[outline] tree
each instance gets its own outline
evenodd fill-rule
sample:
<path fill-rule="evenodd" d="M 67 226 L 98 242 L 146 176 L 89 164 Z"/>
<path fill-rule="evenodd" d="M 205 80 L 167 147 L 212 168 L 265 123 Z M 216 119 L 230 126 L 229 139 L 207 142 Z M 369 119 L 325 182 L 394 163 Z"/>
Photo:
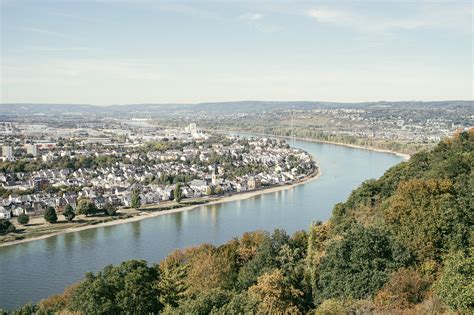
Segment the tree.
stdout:
<path fill-rule="evenodd" d="M 28 224 L 30 219 L 28 215 L 23 213 L 19 215 L 17 219 L 18 223 L 20 223 L 22 225 L 26 225 Z"/>
<path fill-rule="evenodd" d="M 160 262 L 159 266 L 160 274 L 160 280 L 157 285 L 158 290 L 161 292 L 160 301 L 163 305 L 168 305 L 176 308 L 184 298 L 188 287 L 186 281 L 188 265 L 181 262 L 183 256 L 180 251 L 176 251 Z"/>
<path fill-rule="evenodd" d="M 141 200 L 140 193 L 138 189 L 134 189 L 132 193 L 131 202 L 131 207 L 137 209 L 139 209 L 141 205 Z"/>
<path fill-rule="evenodd" d="M 441 179 L 413 179 L 400 184 L 391 199 L 390 206 L 385 209 L 384 216 L 388 226 L 399 241 L 411 249 L 421 261 L 428 259 L 440 259 L 442 253 L 455 243 L 462 247 L 467 241 L 469 230 L 465 228 L 470 216 L 457 206 L 456 195 L 451 180 Z"/>
<path fill-rule="evenodd" d="M 474 309 L 474 248 L 471 248 L 469 254 L 466 255 L 460 251 L 460 252 L 451 253 L 446 257 L 440 277 L 435 285 L 435 294 L 448 306 L 452 309 L 467 314 Z"/>
<path fill-rule="evenodd" d="M 64 209 L 63 214 L 67 221 L 71 222 L 75 217 L 75 213 L 74 210 L 70 204 L 67 204 Z"/>
<path fill-rule="evenodd" d="M 0 235 L 7 234 L 12 232 L 15 231 L 15 226 L 8 220 L 4 219 L 0 219 Z"/>
<path fill-rule="evenodd" d="M 78 203 L 76 208 L 77 214 L 82 214 L 88 216 L 88 215 L 92 215 L 97 213 L 97 209 L 94 203 L 90 200 L 86 198 L 82 198 L 84 199 L 80 199 Z"/>
<path fill-rule="evenodd" d="M 104 207 L 103 209 L 105 214 L 110 216 L 114 216 L 116 215 L 117 209 L 113 204 L 109 203 L 107 203 Z"/>
<path fill-rule="evenodd" d="M 388 310 L 400 310 L 412 307 L 417 304 L 422 302 L 425 297 L 427 289 L 429 288 L 429 282 L 425 279 L 415 270 L 411 268 L 400 268 L 400 269 L 392 273 L 388 281 L 384 286 L 383 289 L 378 292 L 375 298 L 375 302 L 380 308 Z"/>
<path fill-rule="evenodd" d="M 219 195 L 223 194 L 223 190 L 221 186 L 220 185 L 216 185 L 215 188 L 215 194 Z"/>
<path fill-rule="evenodd" d="M 61 311 L 66 309 L 72 296 L 76 290 L 78 284 L 73 284 L 65 289 L 63 293 L 58 294 L 50 296 L 47 298 L 40 301 L 37 306 L 38 308 L 38 313 L 33 314 L 52 314 L 65 313 Z"/>
<path fill-rule="evenodd" d="M 56 212 L 56 211 L 53 206 L 49 206 L 45 211 L 44 216 L 44 218 L 47 222 L 52 223 L 56 223 L 58 219 Z"/>
<path fill-rule="evenodd" d="M 342 240 L 334 241 L 327 246 L 325 255 L 320 260 L 315 289 L 315 305 L 322 301 L 333 298 L 349 298 L 360 299 L 372 296 L 377 290 L 383 286 L 388 279 L 391 272 L 411 262 L 411 255 L 398 244 L 393 242 L 383 233 L 373 228 L 365 228 L 359 225 L 353 225 L 351 229 L 343 235 Z"/>
<path fill-rule="evenodd" d="M 211 290 L 213 288 L 223 288 L 226 283 L 232 267 L 227 263 L 225 256 L 217 253 L 215 248 L 211 245 L 204 244 L 198 248 L 198 250 L 189 261 L 189 268 L 187 271 L 187 280 L 188 288 L 187 292 L 190 294 L 197 294 L 200 292 Z"/>
<path fill-rule="evenodd" d="M 174 199 L 178 204 L 182 200 L 182 196 L 181 185 L 180 183 L 177 183 L 174 190 Z"/>
<path fill-rule="evenodd" d="M 167 309 L 167 312 L 163 312 L 166 314 L 213 314 L 227 303 L 230 301 L 231 295 L 228 291 L 225 291 L 218 288 L 213 288 L 208 290 L 202 291 L 196 294 L 194 298 L 187 299 L 182 302 L 177 308 L 173 309 Z"/>
<path fill-rule="evenodd" d="M 259 301 L 258 307 L 259 313 L 266 314 L 278 314 L 299 313 L 297 305 L 298 305 L 303 294 L 301 291 L 296 289 L 287 282 L 281 270 L 276 269 L 259 277 L 257 282 L 258 283 L 249 288 L 249 295 Z"/>
<path fill-rule="evenodd" d="M 146 262 L 141 260 L 133 260 L 124 262 L 117 266 L 110 265 L 106 267 L 98 274 L 88 273 L 83 281 L 78 286 L 72 296 L 69 305 L 70 311 L 86 314 L 118 314 L 123 313 L 138 314 L 159 313 L 163 307 L 159 301 L 160 293 L 154 284 L 159 278 L 158 268 L 148 267 Z"/>

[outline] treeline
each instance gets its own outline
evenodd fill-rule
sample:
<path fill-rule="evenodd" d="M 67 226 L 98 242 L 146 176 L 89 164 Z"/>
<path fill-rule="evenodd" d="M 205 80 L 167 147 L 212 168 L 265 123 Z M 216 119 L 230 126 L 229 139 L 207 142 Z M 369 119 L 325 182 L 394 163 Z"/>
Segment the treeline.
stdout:
<path fill-rule="evenodd" d="M 391 168 L 379 180 L 369 180 L 354 191 L 346 202 L 336 205 L 330 220 L 324 224 L 319 222 L 312 224 L 308 231 L 297 232 L 290 236 L 280 229 L 270 233 L 260 231 L 247 233 L 218 247 L 208 244 L 176 251 L 158 264 L 150 266 L 144 261 L 131 260 L 116 266 L 109 266 L 97 274 L 88 273 L 85 279 L 58 295 L 47 298 L 36 305 L 26 305 L 16 312 L 37 313 L 70 312 L 86 314 L 147 313 L 182 314 L 245 314 L 249 313 L 280 314 L 314 313 L 319 314 L 348 314 L 395 313 L 400 314 L 473 313 L 474 307 L 474 207 L 473 199 L 474 129 L 444 141 L 431 151 L 416 154 L 409 160 Z"/>
<path fill-rule="evenodd" d="M 261 130 L 271 134 L 279 136 L 291 137 L 293 132 L 294 137 L 306 138 L 323 141 L 354 145 L 397 152 L 401 153 L 412 154 L 421 150 L 422 149 L 431 147 L 431 145 L 427 143 L 413 142 L 403 142 L 399 140 L 387 140 L 364 138 L 349 135 L 337 134 L 333 134 L 321 131 L 317 131 L 309 129 L 303 129 L 295 128 L 292 132 L 291 128 L 270 128 L 272 127 Z"/>

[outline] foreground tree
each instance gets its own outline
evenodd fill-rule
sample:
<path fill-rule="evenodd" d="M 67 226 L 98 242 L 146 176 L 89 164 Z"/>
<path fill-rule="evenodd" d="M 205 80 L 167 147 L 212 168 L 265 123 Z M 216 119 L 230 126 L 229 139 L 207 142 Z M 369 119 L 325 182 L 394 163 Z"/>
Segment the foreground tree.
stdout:
<path fill-rule="evenodd" d="M 45 210 L 44 217 L 44 219 L 49 223 L 56 223 L 58 219 L 55 208 L 50 206 Z"/>
<path fill-rule="evenodd" d="M 435 285 L 435 293 L 441 300 L 453 310 L 460 311 L 460 313 L 467 314 L 474 310 L 474 246 L 467 255 L 461 252 L 452 253 L 447 256 L 445 260 L 441 275 L 438 281 Z"/>
<path fill-rule="evenodd" d="M 257 284 L 256 284 L 249 288 L 249 295 L 259 301 L 258 308 L 259 313 L 266 314 L 277 314 L 300 313 L 297 307 L 300 303 L 303 293 L 291 286 L 285 278 L 281 270 L 277 269 L 269 273 L 264 274 L 258 278 Z"/>
<path fill-rule="evenodd" d="M 388 237 L 378 230 L 370 228 L 365 228 L 359 225 L 354 225 L 348 232 L 343 235 L 343 239 L 332 243 L 327 247 L 325 256 L 321 260 L 317 274 L 316 285 L 312 288 L 316 295 L 315 305 L 330 298 L 347 298 L 360 299 L 370 297 L 386 283 L 391 272 L 408 264 L 411 260 L 411 255 L 397 243 L 393 243 Z"/>
<path fill-rule="evenodd" d="M 67 221 L 71 222 L 75 217 L 75 213 L 74 210 L 70 204 L 67 204 L 64 209 L 63 214 Z"/>
<path fill-rule="evenodd" d="M 185 299 L 188 287 L 186 281 L 188 265 L 183 263 L 181 260 L 185 258 L 181 251 L 176 251 L 159 263 L 160 276 L 160 280 L 157 285 L 158 290 L 161 292 L 160 301 L 165 306 L 177 307 L 181 301 Z"/>
<path fill-rule="evenodd" d="M 148 267 L 146 261 L 136 260 L 131 260 L 116 266 L 109 265 L 102 271 L 95 275 L 91 273 L 87 274 L 85 279 L 79 284 L 70 300 L 69 309 L 74 312 L 78 312 L 84 314 L 119 314 L 123 313 L 134 314 L 158 313 L 162 308 L 159 298 L 160 294 L 154 285 L 158 279 L 158 268 Z"/>
<path fill-rule="evenodd" d="M 19 215 L 17 219 L 18 223 L 22 225 L 27 225 L 29 223 L 30 219 L 28 215 L 23 213 Z"/>

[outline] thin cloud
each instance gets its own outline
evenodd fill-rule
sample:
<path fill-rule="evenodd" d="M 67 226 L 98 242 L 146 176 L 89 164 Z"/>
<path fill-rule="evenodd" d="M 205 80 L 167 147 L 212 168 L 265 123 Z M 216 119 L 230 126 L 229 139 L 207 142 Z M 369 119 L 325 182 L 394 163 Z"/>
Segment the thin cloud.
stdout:
<path fill-rule="evenodd" d="M 63 33 L 40 28 L 32 27 L 20 27 L 19 30 L 23 31 L 28 32 L 45 35 L 58 37 L 65 38 L 69 38 L 71 37 Z"/>
<path fill-rule="evenodd" d="M 312 8 L 306 11 L 305 15 L 313 19 L 322 24 L 329 24 L 337 26 L 349 28 L 361 32 L 376 33 L 380 33 L 393 30 L 412 30 L 424 28 L 442 28 L 446 29 L 461 28 L 466 30 L 471 29 L 468 25 L 472 23 L 472 10 L 467 9 L 464 5 L 446 7 L 446 6 L 428 5 L 415 12 L 407 11 L 410 13 L 403 16 L 395 17 L 387 17 L 381 18 L 377 16 L 365 14 L 354 9 L 352 10 L 338 8 L 324 7 Z"/>
<path fill-rule="evenodd" d="M 259 13 L 253 13 L 250 12 L 243 14 L 239 16 L 239 18 L 240 20 L 249 21 L 249 22 L 261 20 L 263 17 L 263 15 Z"/>
<path fill-rule="evenodd" d="M 37 46 L 28 46 L 23 50 L 28 51 L 48 52 L 66 52 L 71 51 L 69 52 L 80 51 L 87 51 L 91 50 L 90 48 L 86 47 L 57 47 Z"/>

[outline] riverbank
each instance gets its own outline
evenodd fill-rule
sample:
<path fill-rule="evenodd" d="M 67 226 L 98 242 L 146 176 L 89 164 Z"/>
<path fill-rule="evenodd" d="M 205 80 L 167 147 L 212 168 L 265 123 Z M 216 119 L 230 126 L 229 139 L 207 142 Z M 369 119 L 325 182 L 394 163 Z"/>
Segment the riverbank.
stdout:
<path fill-rule="evenodd" d="M 377 152 L 393 154 L 403 158 L 405 160 L 409 160 L 411 156 L 410 154 L 403 153 L 395 151 L 384 149 L 380 149 L 372 147 L 363 146 L 359 145 L 342 143 L 330 141 L 320 140 L 309 138 L 295 138 L 295 140 L 309 141 L 313 142 L 324 143 L 343 146 L 354 148 L 367 150 Z"/>
<path fill-rule="evenodd" d="M 217 197 L 212 197 L 202 202 L 190 205 L 182 204 L 176 204 L 172 209 L 166 210 L 152 210 L 159 209 L 160 204 L 147 206 L 140 209 L 140 211 L 134 214 L 126 214 L 124 218 L 110 217 L 106 217 L 107 222 L 100 222 L 101 219 L 99 218 L 91 223 L 84 222 L 72 227 L 67 226 L 76 222 L 59 225 L 49 225 L 52 227 L 58 227 L 53 232 L 31 237 L 23 234 L 24 238 L 4 242 L 0 243 L 0 247 L 4 247 L 43 239 L 68 233 L 76 232 L 90 229 L 116 225 L 134 222 L 158 216 L 193 210 L 202 206 L 206 206 L 231 202 L 251 198 L 260 195 L 272 193 L 290 189 L 317 179 L 322 175 L 319 165 L 317 165 L 317 171 L 298 181 L 291 183 L 268 187 L 257 190 L 240 193 L 235 193 L 227 196 Z"/>
<path fill-rule="evenodd" d="M 409 160 L 411 156 L 410 154 L 395 151 L 386 149 L 382 149 L 368 146 L 357 145 L 331 141 L 322 140 L 311 138 L 296 137 L 292 138 L 291 136 L 285 136 L 270 134 L 250 132 L 227 131 L 219 130 L 213 130 L 214 132 L 226 134 L 233 133 L 253 135 L 259 136 L 263 136 L 276 138 L 287 139 L 291 140 L 292 139 L 296 140 L 313 142 L 318 143 L 324 143 L 342 146 L 360 149 L 372 151 L 377 152 L 393 154 L 401 157 L 405 160 Z"/>

